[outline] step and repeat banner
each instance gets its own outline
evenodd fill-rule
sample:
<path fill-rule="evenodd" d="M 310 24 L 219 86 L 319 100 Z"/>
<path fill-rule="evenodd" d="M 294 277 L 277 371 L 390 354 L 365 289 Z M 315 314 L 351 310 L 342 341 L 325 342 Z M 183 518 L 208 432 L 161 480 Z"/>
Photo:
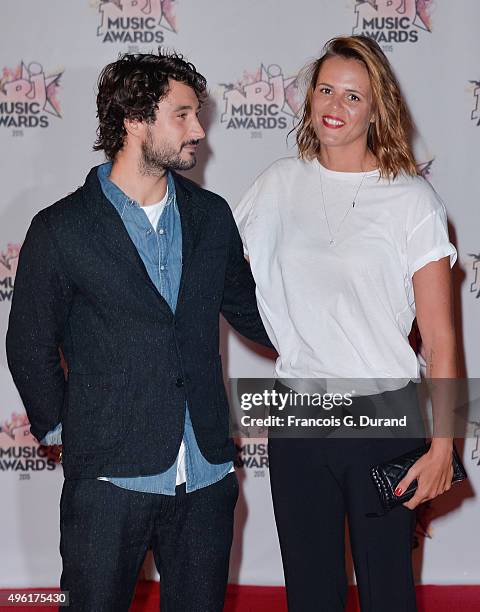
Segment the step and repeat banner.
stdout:
<path fill-rule="evenodd" d="M 0 500 L 1 550 L 0 587 L 57 585 L 60 571 L 58 516 L 62 471 L 54 455 L 38 445 L 29 433 L 28 421 L 7 368 L 4 343 L 19 251 L 32 215 L 81 185 L 90 167 L 103 161 L 92 149 L 96 127 L 96 81 L 101 68 L 124 52 L 154 51 L 159 45 L 184 53 L 209 80 L 210 101 L 202 116 L 208 139 L 202 145 L 199 163 L 189 175 L 207 188 L 222 194 L 233 207 L 257 175 L 276 158 L 295 154 L 294 137 L 288 135 L 304 95 L 297 76 L 304 65 L 318 56 L 324 43 L 334 35 L 362 33 L 377 39 L 393 64 L 417 126 L 415 149 L 420 172 L 432 183 L 447 205 L 452 239 L 460 256 L 454 270 L 456 311 L 461 363 L 466 376 L 480 375 L 480 191 L 479 154 L 480 132 L 480 2 L 476 0 L 163 0 L 2 0 L 0 10 L 0 166 L 2 191 L 0 201 Z M 417 579 L 424 583 L 480 583 L 480 551 L 478 540 L 480 473 L 480 423 L 461 447 L 470 479 L 420 511 L 414 547 Z M 237 470 L 241 486 L 231 567 L 230 582 L 271 585 L 284 583 L 270 497 L 266 440 L 238 440 Z M 274 364 L 224 327 L 221 349 L 230 377 L 270 377 Z"/>

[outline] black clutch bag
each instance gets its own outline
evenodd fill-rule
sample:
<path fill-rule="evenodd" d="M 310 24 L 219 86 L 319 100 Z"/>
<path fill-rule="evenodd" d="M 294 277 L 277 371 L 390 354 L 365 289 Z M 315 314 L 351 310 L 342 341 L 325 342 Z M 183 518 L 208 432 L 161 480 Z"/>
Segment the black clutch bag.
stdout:
<path fill-rule="evenodd" d="M 429 450 L 431 444 L 426 444 L 399 457 L 375 466 L 371 468 L 370 473 L 376 488 L 379 494 L 382 506 L 387 511 L 411 499 L 414 495 L 417 488 L 417 482 L 415 479 L 401 496 L 397 496 L 394 492 L 400 482 L 414 463 L 424 454 Z M 452 454 L 453 476 L 452 483 L 464 480 L 468 477 L 454 445 Z"/>

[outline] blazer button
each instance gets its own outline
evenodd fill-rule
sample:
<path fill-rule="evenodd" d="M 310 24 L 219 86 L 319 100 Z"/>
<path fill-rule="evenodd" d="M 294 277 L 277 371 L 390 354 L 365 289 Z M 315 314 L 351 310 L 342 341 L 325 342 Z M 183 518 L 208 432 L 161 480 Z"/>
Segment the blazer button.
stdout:
<path fill-rule="evenodd" d="M 184 386 L 184 382 L 183 378 L 177 378 L 176 381 L 176 386 L 180 388 Z"/>

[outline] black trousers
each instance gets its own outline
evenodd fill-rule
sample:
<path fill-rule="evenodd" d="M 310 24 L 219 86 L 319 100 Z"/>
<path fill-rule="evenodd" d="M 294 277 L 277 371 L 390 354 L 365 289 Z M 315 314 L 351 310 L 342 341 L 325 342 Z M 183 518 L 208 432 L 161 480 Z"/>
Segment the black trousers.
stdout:
<path fill-rule="evenodd" d="M 348 519 L 352 553 L 362 612 L 416 612 L 415 589 L 412 571 L 411 554 L 412 541 L 415 524 L 415 513 L 401 506 L 380 517 L 367 517 L 367 513 L 381 513 L 381 508 L 377 493 L 369 475 L 369 468 L 376 463 L 393 458 L 421 445 L 425 439 L 391 438 L 349 439 L 341 438 L 281 439 L 269 439 L 270 476 L 275 516 L 279 537 L 286 584 L 289 612 L 344 612 L 347 593 L 347 580 L 345 568 L 345 515 Z"/>
<path fill-rule="evenodd" d="M 61 588 L 70 592 L 70 611 L 75 612 L 127 612 L 133 596 L 138 575 L 148 549 L 152 549 L 161 582 L 161 610 L 165 612 L 222 612 L 228 575 L 229 557 L 233 532 L 233 513 L 238 494 L 238 482 L 233 472 L 217 483 L 186 495 L 185 485 L 177 486 L 176 497 L 136 492 L 120 488 L 108 482 L 91 479 L 64 481 L 61 502 L 61 537 L 60 550 L 63 562 Z"/>

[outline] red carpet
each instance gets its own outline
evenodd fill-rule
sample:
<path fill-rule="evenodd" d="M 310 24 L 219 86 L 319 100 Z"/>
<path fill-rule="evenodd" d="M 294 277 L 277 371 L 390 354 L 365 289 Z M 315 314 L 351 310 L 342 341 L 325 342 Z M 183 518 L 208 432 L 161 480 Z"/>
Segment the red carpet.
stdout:
<path fill-rule="evenodd" d="M 480 586 L 429 586 L 417 586 L 417 599 L 419 612 L 480 612 Z M 224 612 L 287 612 L 285 593 L 283 587 L 265 587 L 229 585 Z M 158 612 L 159 606 L 159 583 L 143 581 L 138 584 L 135 599 L 130 612 Z M 350 587 L 347 612 L 360 612 L 356 600 L 356 588 Z M 56 612 L 59 608 L 51 607 L 40 607 L 43 612 Z M 329 612 L 321 608 L 321 595 L 319 592 L 318 612 Z M 38 610 L 38 608 L 22 606 L 22 610 Z M 11 607 L 0 606 L 0 610 L 12 610 Z M 33 590 L 20 590 L 26 593 Z M 36 593 L 42 589 L 35 589 Z M 0 592 L 5 593 L 6 589 Z"/>
<path fill-rule="evenodd" d="M 419 612 L 480 612 L 480 586 L 422 586 L 417 588 L 417 599 Z M 229 585 L 224 612 L 287 612 L 285 592 L 283 587 L 265 587 Z M 159 589 L 157 583 L 143 582 L 138 585 L 134 604 L 130 612 L 158 612 Z M 350 587 L 347 612 L 359 612 L 356 595 L 356 587 Z M 321 608 L 321 596 L 319 592 L 318 612 L 329 612 Z"/>

